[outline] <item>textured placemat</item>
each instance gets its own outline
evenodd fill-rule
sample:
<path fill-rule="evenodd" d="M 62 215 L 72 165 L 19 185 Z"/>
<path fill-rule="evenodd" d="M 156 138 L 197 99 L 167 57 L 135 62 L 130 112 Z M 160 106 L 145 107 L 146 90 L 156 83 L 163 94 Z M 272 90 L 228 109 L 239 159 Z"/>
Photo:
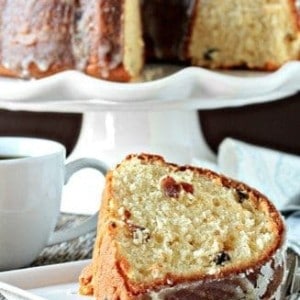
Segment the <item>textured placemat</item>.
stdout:
<path fill-rule="evenodd" d="M 93 248 L 96 234 L 96 231 L 93 231 L 76 239 L 49 247 L 46 247 L 32 264 L 31 266 L 37 266 L 53 264 L 79 260 L 87 259 L 91 258 Z M 56 230 L 63 229 L 73 226 L 80 223 L 88 218 L 89 216 L 78 215 L 68 214 L 61 214 L 59 218 Z"/>

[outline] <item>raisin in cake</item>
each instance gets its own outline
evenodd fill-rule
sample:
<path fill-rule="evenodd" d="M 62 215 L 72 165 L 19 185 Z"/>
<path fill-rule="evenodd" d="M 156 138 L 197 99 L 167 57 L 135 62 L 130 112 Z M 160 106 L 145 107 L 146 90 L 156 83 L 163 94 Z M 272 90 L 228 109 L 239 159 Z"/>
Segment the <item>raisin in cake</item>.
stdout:
<path fill-rule="evenodd" d="M 80 293 L 87 295 L 94 295 L 98 300 L 110 299 L 219 299 L 280 299 L 280 284 L 284 275 L 284 224 L 279 214 L 271 203 L 260 193 L 243 184 L 219 175 L 208 170 L 186 166 L 182 167 L 167 163 L 159 156 L 143 154 L 129 156 L 107 175 L 105 191 L 99 217 L 97 236 L 94 248 L 92 263 L 80 275 Z"/>

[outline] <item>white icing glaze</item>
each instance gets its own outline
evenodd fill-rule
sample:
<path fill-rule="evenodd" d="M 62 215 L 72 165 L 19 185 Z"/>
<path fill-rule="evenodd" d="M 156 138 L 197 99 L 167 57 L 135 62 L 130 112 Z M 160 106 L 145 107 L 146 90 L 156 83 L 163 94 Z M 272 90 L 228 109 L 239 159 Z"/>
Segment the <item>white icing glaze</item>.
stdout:
<path fill-rule="evenodd" d="M 75 34 L 72 42 L 74 55 L 76 60 L 76 68 L 83 71 L 88 65 L 90 59 L 92 58 L 94 65 L 99 67 L 100 76 L 106 79 L 109 75 L 110 71 L 119 66 L 122 62 L 123 55 L 122 51 L 113 51 L 111 42 L 103 35 L 101 25 L 100 18 L 107 14 L 115 12 L 115 7 L 106 7 L 101 12 L 99 11 L 100 1 L 98 0 L 80 0 L 80 7 L 77 11 L 81 16 L 76 23 Z"/>
<path fill-rule="evenodd" d="M 12 2 L 8 1 L 4 2 L 2 9 L 1 39 L 2 45 L 0 63 L 6 68 L 17 72 L 22 77 L 29 77 L 29 67 L 33 64 L 42 72 L 48 71 L 51 65 L 56 64 L 61 66 L 72 67 L 72 54 L 67 41 L 72 34 L 74 0 L 50 0 L 44 1 L 31 0 L 23 1 L 17 0 Z"/>
<path fill-rule="evenodd" d="M 76 10 L 76 14 L 79 18 L 75 20 L 76 22 L 75 29 L 75 33 L 72 40 L 72 46 L 76 63 L 76 68 L 83 71 L 87 65 L 90 52 L 91 42 L 91 33 L 99 34 L 99 29 L 96 25 L 94 21 L 93 15 L 97 10 L 96 1 L 91 1 L 87 2 L 83 0 L 80 2 L 80 6 Z"/>
<path fill-rule="evenodd" d="M 255 294 L 260 298 L 257 299 L 260 299 L 266 292 L 271 280 L 273 279 L 274 271 L 272 267 L 272 261 L 269 261 L 269 262 L 262 266 L 261 271 L 260 269 L 260 274 L 258 277 L 257 282 L 257 286 L 255 290 Z"/>

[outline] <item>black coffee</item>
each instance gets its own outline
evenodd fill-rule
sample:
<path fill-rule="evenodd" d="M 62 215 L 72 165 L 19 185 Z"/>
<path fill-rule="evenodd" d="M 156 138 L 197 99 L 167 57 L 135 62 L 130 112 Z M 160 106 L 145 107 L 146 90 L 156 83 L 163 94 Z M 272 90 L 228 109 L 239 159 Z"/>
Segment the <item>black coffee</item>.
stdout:
<path fill-rule="evenodd" d="M 0 153 L 0 160 L 6 160 L 19 159 L 29 157 L 27 156 L 23 156 L 19 155 L 21 156 L 13 155 L 1 155 Z"/>

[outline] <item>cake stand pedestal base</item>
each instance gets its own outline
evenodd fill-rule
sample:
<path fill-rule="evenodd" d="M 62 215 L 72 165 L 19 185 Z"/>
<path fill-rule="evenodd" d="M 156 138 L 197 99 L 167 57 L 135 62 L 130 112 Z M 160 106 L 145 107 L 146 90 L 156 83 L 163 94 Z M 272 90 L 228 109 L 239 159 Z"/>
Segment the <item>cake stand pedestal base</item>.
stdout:
<path fill-rule="evenodd" d="M 123 159 L 127 154 L 145 152 L 162 155 L 168 160 L 175 163 L 183 164 L 187 164 L 191 162 L 192 158 L 197 157 L 203 159 L 211 159 L 215 156 L 208 147 L 203 137 L 199 123 L 197 111 L 189 110 L 182 111 L 165 111 L 161 112 L 145 111 L 136 111 L 86 112 L 83 117 L 82 129 L 77 143 L 70 157 L 72 159 L 87 156 L 106 161 L 109 165 L 113 165 Z"/>

